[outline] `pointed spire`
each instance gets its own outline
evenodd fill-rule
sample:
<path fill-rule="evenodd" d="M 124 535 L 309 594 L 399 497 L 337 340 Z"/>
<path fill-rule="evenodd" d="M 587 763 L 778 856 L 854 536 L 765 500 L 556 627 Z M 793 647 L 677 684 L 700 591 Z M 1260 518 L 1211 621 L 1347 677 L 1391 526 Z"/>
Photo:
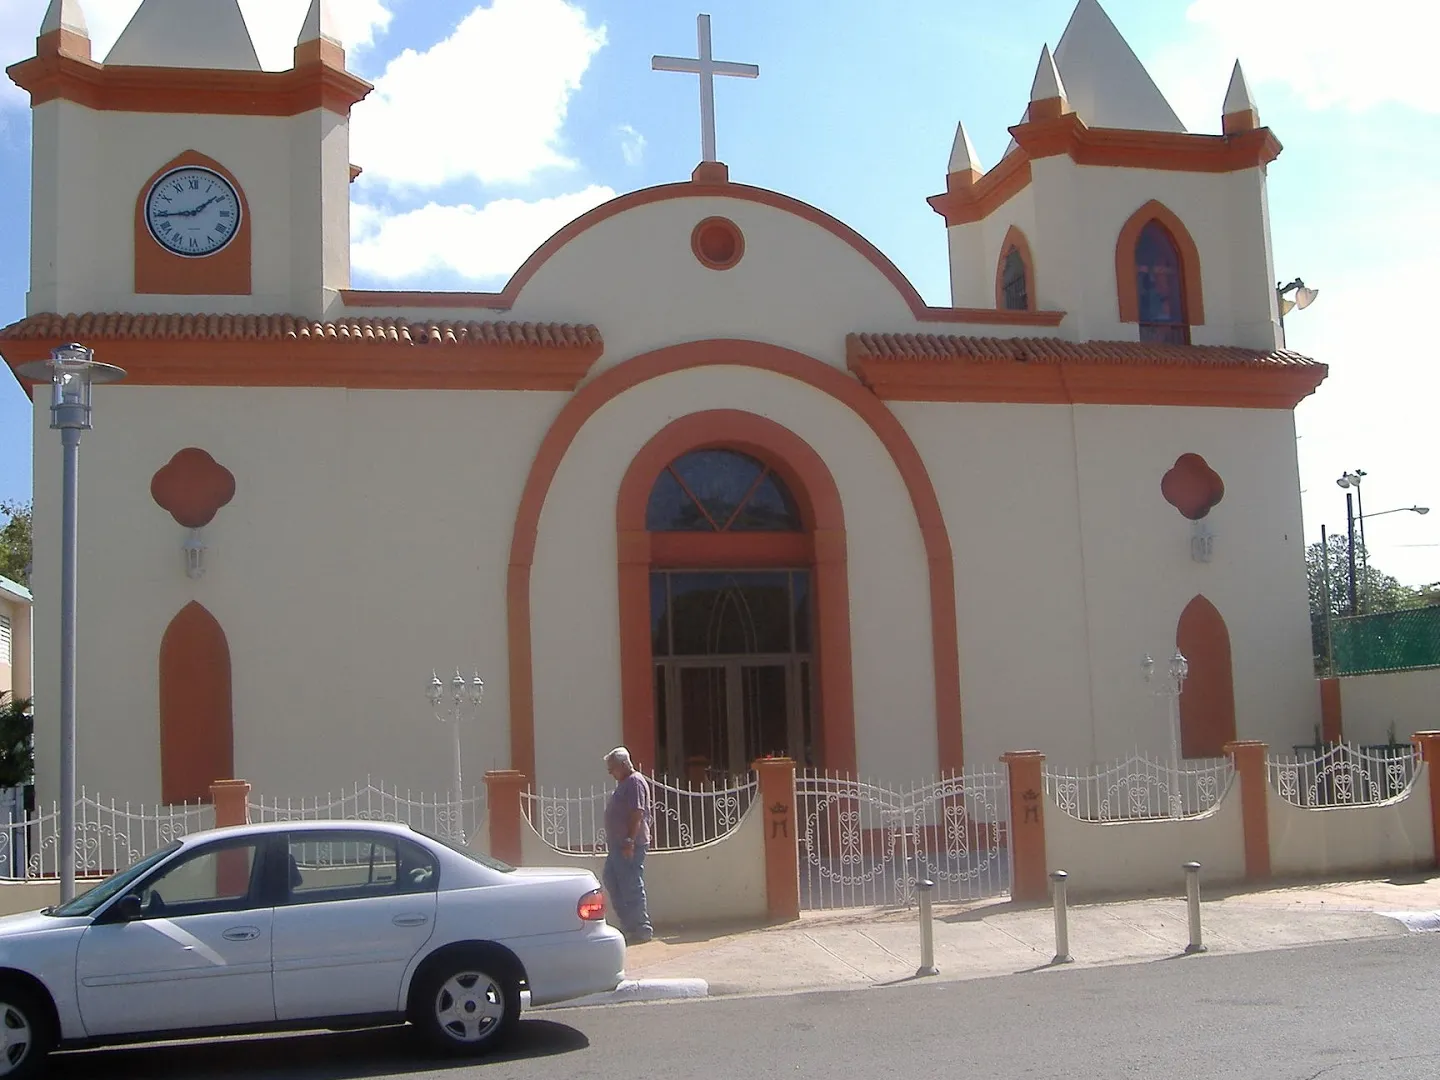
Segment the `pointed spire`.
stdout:
<path fill-rule="evenodd" d="M 1053 55 L 1073 110 L 1090 126 L 1136 130 L 1184 132 L 1185 128 L 1145 68 L 1097 0 L 1079 0 Z"/>
<path fill-rule="evenodd" d="M 1254 129 L 1259 127 L 1259 114 L 1238 59 L 1234 66 L 1222 109 L 1222 129 L 1225 135 Z"/>
<path fill-rule="evenodd" d="M 261 66 L 237 0 L 144 0 L 104 61 L 108 65 L 260 71 Z"/>
<path fill-rule="evenodd" d="M 1053 119 L 1071 111 L 1066 95 L 1064 84 L 1049 48 L 1044 45 L 1031 90 L 1028 116 L 1030 121 Z"/>
<path fill-rule="evenodd" d="M 37 55 L 52 55 L 62 52 L 72 56 L 79 55 L 87 59 L 91 56 L 88 29 L 84 13 L 78 0 L 51 0 L 37 34 Z"/>
<path fill-rule="evenodd" d="M 963 123 L 957 123 L 956 131 L 948 166 L 948 172 L 952 174 L 970 172 L 974 173 L 978 177 L 983 171 L 973 144 Z"/>
<path fill-rule="evenodd" d="M 312 0 L 300 32 L 294 52 L 294 66 L 318 61 L 340 69 L 345 69 L 345 56 L 343 46 L 330 0 Z"/>

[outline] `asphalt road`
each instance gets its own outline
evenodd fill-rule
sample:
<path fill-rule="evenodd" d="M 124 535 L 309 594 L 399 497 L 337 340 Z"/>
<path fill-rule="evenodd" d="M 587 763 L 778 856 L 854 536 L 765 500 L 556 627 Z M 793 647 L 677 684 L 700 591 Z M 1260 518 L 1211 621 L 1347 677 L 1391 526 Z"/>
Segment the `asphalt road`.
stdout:
<path fill-rule="evenodd" d="M 442 1064 L 418 1054 L 406 1030 L 316 1035 L 110 1050 L 58 1056 L 53 1073 L 57 1079 L 133 1078 L 149 1080 L 341 1080 L 444 1077 L 450 1080 L 656 1076 L 667 1080 L 795 1077 L 1012 1078 L 1251 1078 L 1269 1080 L 1404 1080 L 1440 1076 L 1440 1044 L 1434 1039 L 1435 1007 L 1440 1000 L 1440 934 L 1418 935 L 1238 956 L 1203 955 L 1122 967 L 1044 970 L 985 980 L 915 983 L 857 991 L 549 1011 L 529 1015 L 511 1052 L 480 1063 Z"/>

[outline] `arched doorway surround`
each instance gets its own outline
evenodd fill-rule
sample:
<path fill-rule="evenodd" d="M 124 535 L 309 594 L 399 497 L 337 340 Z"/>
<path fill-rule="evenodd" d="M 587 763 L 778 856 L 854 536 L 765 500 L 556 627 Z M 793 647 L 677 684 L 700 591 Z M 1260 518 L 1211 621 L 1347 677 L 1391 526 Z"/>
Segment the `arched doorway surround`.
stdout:
<path fill-rule="evenodd" d="M 1214 605 L 1202 595 L 1197 595 L 1186 606 L 1177 625 L 1177 647 L 1189 660 L 1189 675 L 1179 701 L 1181 752 L 1185 758 L 1211 758 L 1223 756 L 1225 744 L 1237 738 L 1231 645 L 1225 621 Z"/>
<path fill-rule="evenodd" d="M 865 422 L 889 454 L 906 487 L 921 533 L 928 563 L 939 769 L 949 772 L 963 768 L 963 757 L 954 569 L 951 546 L 939 502 L 922 458 L 899 419 L 870 391 L 846 373 L 805 354 L 776 345 L 740 339 L 713 339 L 673 345 L 634 357 L 603 372 L 577 391 L 561 410 L 544 437 L 532 463 L 517 510 L 507 576 L 507 622 L 511 756 L 511 767 L 535 779 L 535 738 L 530 584 L 540 517 L 554 476 L 581 428 L 605 404 L 639 384 L 678 371 L 713 366 L 740 366 L 766 371 L 804 383 L 850 408 Z"/>
<path fill-rule="evenodd" d="M 806 603 L 807 626 L 813 627 L 813 659 L 794 660 L 785 673 L 791 717 L 798 739 L 803 711 L 816 718 L 814 765 L 853 773 L 856 760 L 845 524 L 839 493 L 830 472 L 815 450 L 795 433 L 773 421 L 739 410 L 713 410 L 682 416 L 657 433 L 634 458 L 619 488 L 617 511 L 622 706 L 625 741 L 661 769 L 676 771 L 696 747 L 677 747 L 675 737 L 681 734 L 677 711 L 684 676 L 699 678 L 722 672 L 720 665 L 671 667 L 684 661 L 656 664 L 653 627 L 652 590 L 664 570 L 715 571 L 802 570 L 813 577 L 813 603 Z M 731 451 L 748 457 L 775 475 L 777 496 L 792 495 L 798 510 L 798 529 L 674 531 L 648 528 L 647 515 L 657 483 L 664 481 L 672 464 L 695 450 Z M 795 646 L 771 649 L 771 664 L 741 666 L 740 659 L 731 659 L 729 700 L 736 725 L 744 721 L 736 691 L 753 696 L 759 688 L 750 684 L 785 666 L 781 653 Z M 674 735 L 669 737 L 657 720 L 657 702 L 666 712 Z M 787 738 L 789 753 L 804 762 L 804 749 Z M 652 755 L 658 744 L 666 746 L 668 761 Z M 751 740 L 753 750 L 764 753 L 776 748 Z M 730 654 L 736 646 L 715 646 L 716 654 Z M 812 684 L 818 701 L 805 702 Z M 737 734 L 737 756 L 746 741 Z M 819 678 L 810 679 L 811 661 Z"/>

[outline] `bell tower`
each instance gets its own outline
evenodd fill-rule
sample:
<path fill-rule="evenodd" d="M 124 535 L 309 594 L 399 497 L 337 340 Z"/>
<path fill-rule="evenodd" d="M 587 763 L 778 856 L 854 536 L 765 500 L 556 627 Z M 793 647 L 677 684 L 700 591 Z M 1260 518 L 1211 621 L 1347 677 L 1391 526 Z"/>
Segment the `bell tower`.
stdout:
<path fill-rule="evenodd" d="M 312 0 L 288 71 L 262 70 L 237 0 L 144 0 L 102 63 L 93 58 L 80 0 L 50 0 L 33 57 L 7 69 L 11 80 L 31 94 L 33 122 L 31 286 L 27 301 L 28 314 L 105 312 L 327 315 L 349 283 L 349 115 L 372 87 L 350 73 L 325 0 Z"/>

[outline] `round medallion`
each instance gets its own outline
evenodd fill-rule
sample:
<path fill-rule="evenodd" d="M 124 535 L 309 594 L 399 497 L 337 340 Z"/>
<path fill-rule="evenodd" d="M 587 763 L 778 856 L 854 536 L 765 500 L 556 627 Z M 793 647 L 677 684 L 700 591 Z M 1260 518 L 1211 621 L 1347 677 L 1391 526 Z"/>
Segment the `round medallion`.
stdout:
<path fill-rule="evenodd" d="M 744 255 L 745 245 L 743 233 L 732 220 L 722 217 L 710 217 L 696 224 L 691 237 L 692 252 L 701 264 L 712 270 L 727 270 L 735 266 Z"/>
<path fill-rule="evenodd" d="M 201 258 L 217 253 L 230 243 L 240 228 L 242 212 L 240 197 L 234 186 L 216 171 L 200 166 L 181 166 L 165 173 L 152 185 L 144 204 L 146 222 L 153 239 L 168 251 L 184 257 Z"/>

